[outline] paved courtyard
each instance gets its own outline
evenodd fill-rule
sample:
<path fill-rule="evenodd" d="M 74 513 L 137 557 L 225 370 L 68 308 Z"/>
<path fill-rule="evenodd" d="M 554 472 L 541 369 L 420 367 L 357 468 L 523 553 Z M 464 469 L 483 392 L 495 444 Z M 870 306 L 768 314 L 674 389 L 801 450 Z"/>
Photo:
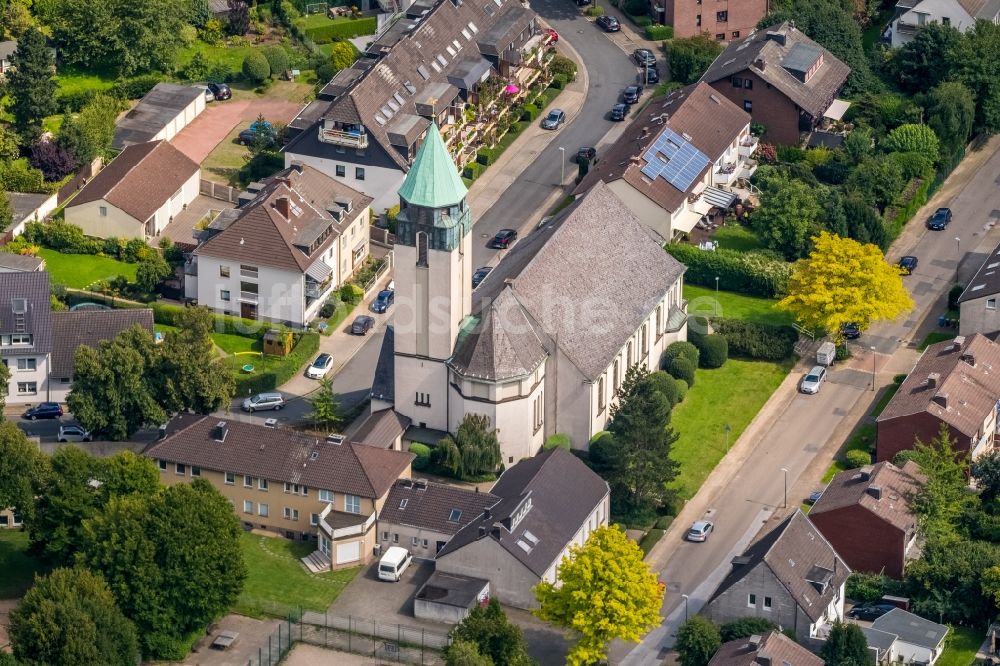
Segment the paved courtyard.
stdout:
<path fill-rule="evenodd" d="M 275 619 L 259 620 L 238 615 L 227 615 L 213 625 L 208 633 L 195 644 L 191 653 L 185 661 L 181 663 L 185 666 L 245 666 L 253 660 L 254 665 L 258 664 L 258 655 L 261 648 L 266 655 L 268 647 L 268 637 L 276 633 L 279 625 L 287 626 L 287 624 Z M 209 647 L 220 632 L 225 630 L 239 632 L 238 638 L 228 650 L 216 650 Z"/>

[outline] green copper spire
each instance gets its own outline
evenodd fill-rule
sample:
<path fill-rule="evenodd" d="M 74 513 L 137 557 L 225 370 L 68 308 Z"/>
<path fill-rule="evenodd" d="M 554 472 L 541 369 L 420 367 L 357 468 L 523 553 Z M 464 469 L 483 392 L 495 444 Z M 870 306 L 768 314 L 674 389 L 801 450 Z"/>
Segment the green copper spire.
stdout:
<path fill-rule="evenodd" d="M 431 208 L 444 208 L 457 205 L 466 197 L 468 191 L 460 177 L 455 164 L 445 146 L 436 123 L 432 123 L 412 165 L 398 193 L 401 198 L 406 200 L 410 205 Z"/>

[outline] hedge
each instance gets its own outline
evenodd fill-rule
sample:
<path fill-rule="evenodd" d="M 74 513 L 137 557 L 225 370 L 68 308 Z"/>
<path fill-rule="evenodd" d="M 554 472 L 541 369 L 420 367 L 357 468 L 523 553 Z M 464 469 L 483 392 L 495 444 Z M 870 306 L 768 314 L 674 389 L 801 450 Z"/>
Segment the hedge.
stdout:
<path fill-rule="evenodd" d="M 563 74 L 555 74 L 550 82 L 549 87 L 556 90 L 563 90 L 568 82 L 568 77 Z"/>
<path fill-rule="evenodd" d="M 292 352 L 273 367 L 251 375 L 245 375 L 241 374 L 236 377 L 236 395 L 241 396 L 275 389 L 290 380 L 308 362 L 318 353 L 320 342 L 320 334 L 313 332 L 301 333 Z M 269 327 L 263 326 L 262 331 Z"/>
<path fill-rule="evenodd" d="M 629 17 L 638 27 L 643 28 L 648 27 L 652 25 L 652 20 L 647 16 L 637 16 L 629 15 Z"/>
<path fill-rule="evenodd" d="M 778 326 L 736 319 L 712 318 L 711 322 L 714 332 L 726 338 L 730 356 L 761 360 L 777 361 L 786 359 L 794 353 L 794 346 L 798 338 L 797 332 L 791 326 Z"/>
<path fill-rule="evenodd" d="M 664 371 L 656 371 L 649 374 L 646 379 L 654 388 L 666 398 L 672 407 L 680 401 L 679 398 L 678 381 L 672 376 Z"/>
<path fill-rule="evenodd" d="M 416 457 L 412 463 L 412 468 L 416 470 L 426 470 L 430 463 L 431 451 L 430 447 L 424 444 L 414 442 L 409 445 L 409 452 L 414 454 Z"/>
<path fill-rule="evenodd" d="M 706 335 L 696 334 L 689 337 L 690 341 L 698 348 L 699 354 L 699 363 L 700 367 L 708 369 L 719 368 L 723 366 L 728 358 L 728 343 L 726 337 L 716 334 L 712 334 Z"/>
<path fill-rule="evenodd" d="M 494 163 L 499 156 L 500 152 L 495 148 L 483 148 L 478 151 L 477 156 L 477 162 L 484 166 L 488 166 Z"/>
<path fill-rule="evenodd" d="M 374 35 L 377 30 L 377 17 L 367 17 L 362 19 L 344 20 L 337 20 L 327 25 L 311 28 L 303 31 L 306 37 L 317 44 L 325 44 L 340 39 L 344 40 L 367 35 Z"/>
<path fill-rule="evenodd" d="M 523 121 L 534 121 L 538 117 L 539 109 L 535 104 L 526 104 L 522 107 L 520 119 Z"/>
<path fill-rule="evenodd" d="M 481 173 L 483 169 L 483 166 L 477 162 L 472 162 L 465 167 L 463 171 L 463 175 L 464 177 L 474 181 Z"/>
<path fill-rule="evenodd" d="M 672 243 L 665 246 L 667 252 L 686 266 L 685 282 L 706 287 L 715 287 L 717 277 L 719 289 L 770 298 L 786 293 L 788 281 L 792 273 L 792 265 L 766 252 L 747 252 L 725 249 L 706 251 L 685 243 Z"/>
<path fill-rule="evenodd" d="M 889 237 L 886 242 L 896 239 L 903 227 L 927 201 L 930 195 L 933 181 L 933 172 L 920 178 L 916 179 L 908 184 L 900 195 L 901 200 L 910 192 L 909 200 L 893 202 L 897 205 L 901 205 L 901 207 L 890 206 L 886 211 L 885 222 Z"/>
<path fill-rule="evenodd" d="M 685 381 L 689 388 L 695 384 L 695 365 L 687 357 L 679 356 L 671 359 L 666 362 L 666 371 L 676 379 Z"/>
<path fill-rule="evenodd" d="M 650 25 L 645 27 L 647 39 L 654 41 L 663 41 L 673 38 L 673 29 L 671 26 L 661 25 Z"/>
<path fill-rule="evenodd" d="M 665 364 L 676 357 L 684 357 L 690 362 L 693 367 L 697 367 L 699 363 L 699 351 L 697 347 L 690 342 L 684 341 L 679 341 L 671 344 L 666 348 L 663 354 L 663 360 Z"/>
<path fill-rule="evenodd" d="M 850 450 L 846 452 L 845 457 L 847 463 L 851 469 L 855 469 L 869 465 L 872 463 L 871 454 L 866 451 L 858 450 Z"/>

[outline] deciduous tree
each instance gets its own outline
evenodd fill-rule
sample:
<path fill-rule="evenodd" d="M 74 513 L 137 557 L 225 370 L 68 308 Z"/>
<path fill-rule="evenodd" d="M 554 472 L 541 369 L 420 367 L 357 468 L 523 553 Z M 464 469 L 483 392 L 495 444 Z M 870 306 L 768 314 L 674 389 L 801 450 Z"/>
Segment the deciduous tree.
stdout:
<path fill-rule="evenodd" d="M 76 163 L 72 156 L 56 142 L 45 139 L 40 139 L 31 146 L 30 164 L 41 171 L 46 181 L 56 181 L 73 172 L 76 167 Z"/>
<path fill-rule="evenodd" d="M 975 119 L 975 100 L 970 90 L 962 83 L 949 81 L 941 84 L 930 90 L 923 100 L 928 125 L 940 139 L 942 155 L 951 158 L 969 139 Z"/>
<path fill-rule="evenodd" d="M 720 630 L 708 619 L 699 615 L 695 615 L 685 622 L 678 631 L 677 640 L 675 647 L 678 653 L 678 660 L 681 666 L 705 666 L 711 661 L 712 657 L 721 645 Z"/>
<path fill-rule="evenodd" d="M 663 587 L 644 561 L 642 552 L 638 545 L 628 540 L 622 530 L 615 525 L 596 529 L 582 546 L 572 546 L 569 553 L 558 567 L 557 574 L 559 586 L 544 580 L 534 588 L 540 607 L 535 614 L 544 620 L 565 628 L 577 639 L 566 658 L 572 666 L 595 663 L 606 658 L 607 645 L 614 639 L 637 641 L 649 630 L 661 623 L 659 612 L 663 601 Z"/>
<path fill-rule="evenodd" d="M 53 564 L 70 565 L 82 542 L 83 521 L 95 515 L 101 505 L 101 496 L 89 483 L 100 478 L 101 462 L 73 445 L 57 449 L 48 462 L 51 470 L 34 489 L 37 495 L 28 525 L 31 552 Z"/>
<path fill-rule="evenodd" d="M 697 81 L 714 61 L 723 50 L 723 45 L 705 33 L 691 37 L 674 39 L 666 43 L 666 55 L 669 65 L 669 70 L 672 80 L 678 81 L 686 85 Z"/>
<path fill-rule="evenodd" d="M 925 124 L 903 124 L 891 130 L 881 146 L 886 152 L 916 152 L 936 157 L 939 151 L 939 139 L 931 128 Z"/>
<path fill-rule="evenodd" d="M 891 320 L 913 307 L 913 302 L 903 286 L 899 269 L 887 263 L 878 247 L 835 236 L 823 232 L 813 239 L 813 249 L 807 258 L 796 263 L 788 287 L 788 295 L 778 303 L 778 307 L 793 314 L 800 325 L 812 330 L 824 329 L 838 334 L 844 324 L 855 323 L 864 331 L 872 321 Z"/>
<path fill-rule="evenodd" d="M 463 478 L 468 478 L 495 473 L 500 467 L 502 460 L 496 429 L 490 427 L 488 418 L 483 415 L 469 413 L 464 416 L 454 436 L 449 435 L 440 443 L 446 447 L 455 446 L 462 460 L 457 474 Z"/>
<path fill-rule="evenodd" d="M 866 202 L 883 210 L 899 195 L 905 184 L 902 167 L 894 160 L 885 155 L 865 157 L 849 177 L 846 183 L 846 188 L 848 192 L 860 197 Z"/>
<path fill-rule="evenodd" d="M 983 501 L 992 501 L 1000 497 L 1000 453 L 994 450 L 977 458 L 972 466 L 972 475 L 980 492 L 980 496 Z"/>
<path fill-rule="evenodd" d="M 927 90 L 950 78 L 954 70 L 951 54 L 962 38 L 961 33 L 954 27 L 934 21 L 922 27 L 913 38 L 893 54 L 892 65 L 902 89 L 912 93 Z"/>
<path fill-rule="evenodd" d="M 72 155 L 78 164 L 88 163 L 98 156 L 107 154 L 110 149 L 114 131 L 116 118 L 121 104 L 119 100 L 111 96 L 99 93 L 81 109 L 78 114 L 66 113 L 58 137 L 58 144 Z"/>
<path fill-rule="evenodd" d="M 240 36 L 246 35 L 249 31 L 250 23 L 249 6 L 245 0 L 228 0 L 228 18 L 227 27 L 229 34 Z"/>
<path fill-rule="evenodd" d="M 962 38 L 951 51 L 951 59 L 956 65 L 955 77 L 972 91 L 976 99 L 976 113 L 975 128 L 979 131 L 992 134 L 1000 131 L 1000 59 L 993 55 L 1000 52 L 1000 26 L 990 21 L 981 20 L 976 22 L 973 28 L 963 34 Z"/>
<path fill-rule="evenodd" d="M 10 57 L 11 69 L 6 76 L 6 89 L 11 98 L 8 109 L 14 120 L 13 125 L 20 135 L 24 144 L 28 144 L 36 140 L 41 131 L 42 120 L 56 111 L 55 104 L 56 83 L 54 77 L 54 67 L 51 54 L 46 45 L 44 35 L 35 28 L 30 28 L 18 41 L 18 48 Z"/>
<path fill-rule="evenodd" d="M 357 51 L 351 43 L 346 41 L 336 41 L 331 44 L 329 62 L 333 70 L 333 74 L 350 67 L 357 57 Z"/>
<path fill-rule="evenodd" d="M 169 264 L 165 260 L 159 252 L 150 252 L 140 259 L 137 263 L 136 278 L 135 282 L 137 287 L 143 292 L 147 294 L 152 294 L 157 285 L 171 275 L 173 271 Z"/>
<path fill-rule="evenodd" d="M 13 422 L 3 421 L 0 425 L 0 506 L 12 508 L 22 516 L 31 509 L 34 497 L 34 488 L 42 487 L 48 467 L 48 460 L 39 450 L 38 445 L 28 440 L 24 433 Z"/>
<path fill-rule="evenodd" d="M 810 236 L 819 229 L 822 212 L 815 189 L 798 180 L 784 178 L 780 185 L 771 189 L 762 197 L 761 206 L 751 215 L 751 226 L 770 248 L 782 253 L 787 259 L 796 259 L 804 255 L 808 249 Z"/>
<path fill-rule="evenodd" d="M 235 380 L 226 367 L 215 358 L 214 343 L 211 337 L 215 319 L 206 307 L 191 307 L 177 313 L 175 317 L 176 330 L 167 333 L 162 344 L 158 346 L 158 355 L 153 358 L 154 372 L 150 373 L 150 380 L 156 382 L 150 389 L 159 405 L 167 414 L 188 410 L 202 415 L 225 407 L 229 404 L 235 392 Z"/>
<path fill-rule="evenodd" d="M 493 660 L 489 657 L 480 653 L 478 646 L 474 642 L 463 640 L 454 640 L 448 647 L 444 654 L 446 666 L 494 666 Z"/>
<path fill-rule="evenodd" d="M 493 597 L 486 606 L 476 606 L 470 613 L 451 633 L 452 640 L 462 645 L 456 649 L 454 642 L 446 652 L 447 664 L 478 663 L 467 646 L 471 644 L 480 656 L 496 666 L 530 666 L 535 663 L 530 657 L 520 627 L 510 622 L 497 600 Z M 465 662 L 459 660 L 460 655 L 462 659 L 473 659 Z"/>
<path fill-rule="evenodd" d="M 832 627 L 829 635 L 820 652 L 826 664 L 833 666 L 869 666 L 872 661 L 866 639 L 858 624 L 836 622 Z"/>

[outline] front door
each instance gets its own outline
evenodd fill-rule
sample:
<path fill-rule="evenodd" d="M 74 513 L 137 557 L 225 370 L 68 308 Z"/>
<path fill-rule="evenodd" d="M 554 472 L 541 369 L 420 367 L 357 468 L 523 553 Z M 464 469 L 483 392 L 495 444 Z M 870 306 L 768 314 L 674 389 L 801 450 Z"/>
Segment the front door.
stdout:
<path fill-rule="evenodd" d="M 253 303 L 242 302 L 240 308 L 240 313 L 241 317 L 246 319 L 257 320 L 257 305 Z"/>

